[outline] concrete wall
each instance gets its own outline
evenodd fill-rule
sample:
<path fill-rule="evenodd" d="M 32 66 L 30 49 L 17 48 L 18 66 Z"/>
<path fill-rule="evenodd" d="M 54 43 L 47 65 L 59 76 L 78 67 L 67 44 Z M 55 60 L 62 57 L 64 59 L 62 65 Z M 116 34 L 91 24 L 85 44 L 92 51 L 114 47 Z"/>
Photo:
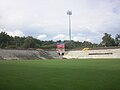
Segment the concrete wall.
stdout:
<path fill-rule="evenodd" d="M 120 48 L 118 49 L 109 49 L 95 50 L 87 50 L 83 51 L 85 50 L 81 51 L 83 50 L 79 51 L 67 51 L 65 55 L 63 57 L 67 59 L 72 59 L 73 58 L 77 59 L 86 58 L 120 58 Z"/>

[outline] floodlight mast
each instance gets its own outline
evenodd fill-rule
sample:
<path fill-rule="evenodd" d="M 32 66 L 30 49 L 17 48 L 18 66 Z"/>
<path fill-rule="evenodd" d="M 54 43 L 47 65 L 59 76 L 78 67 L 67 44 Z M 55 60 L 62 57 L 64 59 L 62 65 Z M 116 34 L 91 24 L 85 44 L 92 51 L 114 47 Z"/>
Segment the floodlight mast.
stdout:
<path fill-rule="evenodd" d="M 67 14 L 68 16 L 69 14 L 69 39 L 71 42 L 71 20 L 70 15 L 72 15 L 72 11 L 69 11 L 68 9 Z"/>

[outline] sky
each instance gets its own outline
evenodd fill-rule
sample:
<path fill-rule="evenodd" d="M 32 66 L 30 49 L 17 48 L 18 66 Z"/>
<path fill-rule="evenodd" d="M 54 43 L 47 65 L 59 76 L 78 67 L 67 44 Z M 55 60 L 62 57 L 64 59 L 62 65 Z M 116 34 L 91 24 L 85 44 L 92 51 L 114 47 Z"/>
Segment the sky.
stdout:
<path fill-rule="evenodd" d="M 42 40 L 69 40 L 68 31 L 68 17 L 67 12 L 68 10 L 72 11 L 71 20 L 71 22 L 72 40 L 83 42 L 84 41 L 89 41 L 93 43 L 100 43 L 102 40 L 103 35 L 104 37 L 104 33 L 108 33 L 112 35 L 114 38 L 116 34 L 120 34 L 120 0 L 0 0 L 0 32 L 4 31 L 5 32 L 11 36 L 21 36 L 19 37 L 26 36 L 32 36 L 35 38 Z"/>

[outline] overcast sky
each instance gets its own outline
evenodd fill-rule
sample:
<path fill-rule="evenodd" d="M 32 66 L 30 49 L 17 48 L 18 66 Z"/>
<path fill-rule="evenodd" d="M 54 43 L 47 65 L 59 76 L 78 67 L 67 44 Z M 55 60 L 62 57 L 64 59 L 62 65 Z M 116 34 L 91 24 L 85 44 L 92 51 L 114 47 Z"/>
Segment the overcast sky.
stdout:
<path fill-rule="evenodd" d="M 4 31 L 13 36 L 32 36 L 41 40 L 68 40 L 68 15 L 65 13 L 69 10 L 71 10 L 73 14 L 72 14 L 71 18 L 72 24 L 72 39 L 78 41 L 89 41 L 95 43 L 100 43 L 104 33 L 108 33 L 112 35 L 113 37 L 117 34 L 120 34 L 120 0 L 0 0 L 0 31 Z"/>

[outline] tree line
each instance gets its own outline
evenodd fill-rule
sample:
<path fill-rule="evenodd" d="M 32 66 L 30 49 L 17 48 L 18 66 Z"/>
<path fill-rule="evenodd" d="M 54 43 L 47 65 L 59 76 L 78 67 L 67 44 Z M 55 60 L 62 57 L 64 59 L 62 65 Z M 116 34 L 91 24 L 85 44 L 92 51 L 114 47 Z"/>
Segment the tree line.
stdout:
<path fill-rule="evenodd" d="M 39 49 L 37 48 L 44 49 L 54 49 L 52 50 L 56 49 L 56 46 L 57 42 L 61 42 L 61 40 L 57 41 L 49 40 L 50 41 L 45 41 L 34 38 L 32 36 L 24 37 L 15 36 L 15 37 L 10 36 L 5 32 L 1 32 L 0 35 L 0 48 L 15 49 Z M 112 38 L 110 34 L 106 33 L 104 33 L 104 36 L 102 38 L 102 42 L 99 44 L 92 43 L 87 41 L 82 42 L 76 41 L 70 40 L 72 41 L 66 40 L 64 40 L 65 45 L 66 49 L 73 49 L 88 48 L 92 48 L 103 47 L 118 46 L 120 45 L 120 34 L 116 34 L 116 37 L 114 38 Z"/>

